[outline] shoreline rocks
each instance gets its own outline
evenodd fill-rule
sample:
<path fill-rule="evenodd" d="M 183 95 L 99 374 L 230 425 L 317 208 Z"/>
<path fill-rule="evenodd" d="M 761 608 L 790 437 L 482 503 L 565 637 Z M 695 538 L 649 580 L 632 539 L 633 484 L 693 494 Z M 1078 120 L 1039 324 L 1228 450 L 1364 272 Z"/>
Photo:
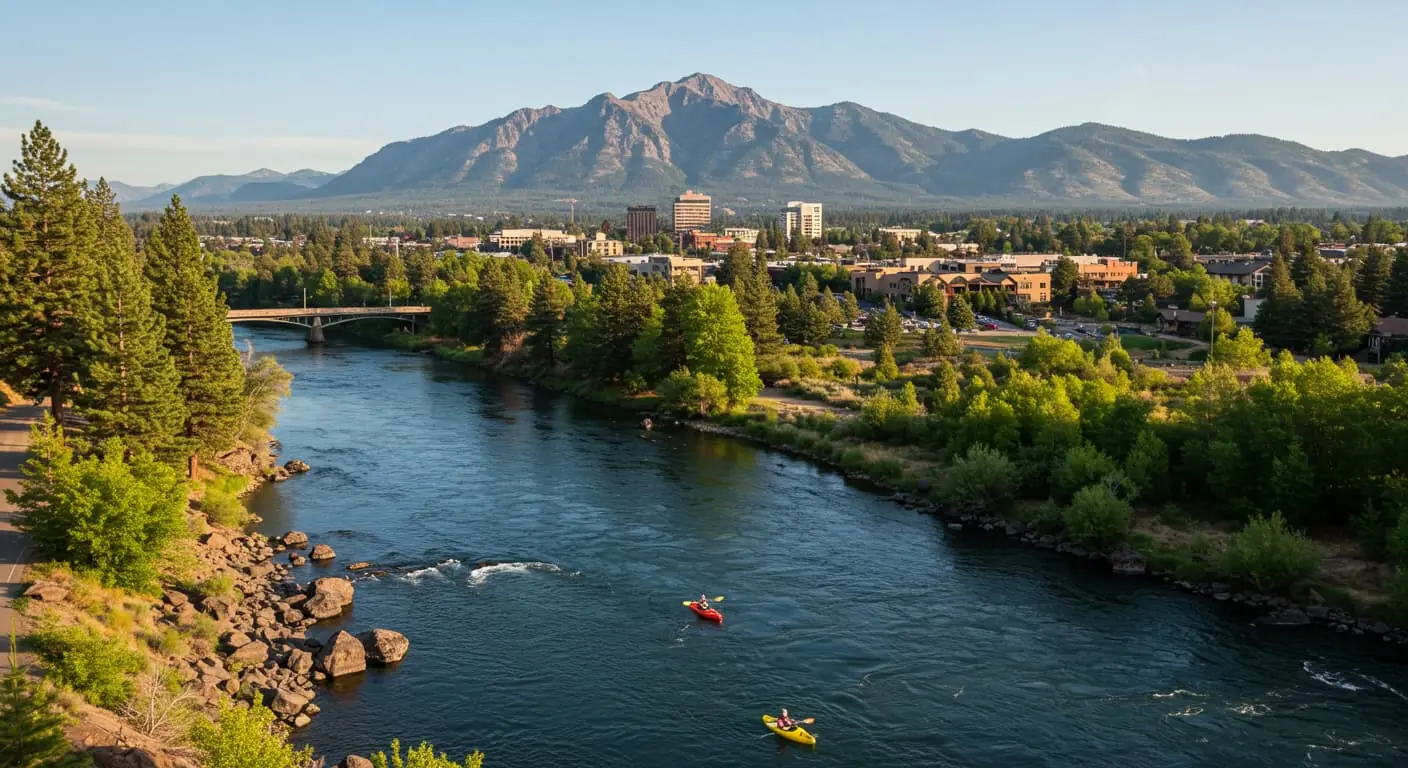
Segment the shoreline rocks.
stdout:
<path fill-rule="evenodd" d="M 315 561 L 324 561 L 331 560 L 336 558 L 336 554 L 332 547 L 326 544 L 317 544 L 312 549 L 309 555 L 309 559 Z"/>
<path fill-rule="evenodd" d="M 384 629 L 375 629 L 355 635 L 364 647 L 366 662 L 380 665 L 391 665 L 401 661 L 409 649 L 409 640 L 401 633 Z"/>

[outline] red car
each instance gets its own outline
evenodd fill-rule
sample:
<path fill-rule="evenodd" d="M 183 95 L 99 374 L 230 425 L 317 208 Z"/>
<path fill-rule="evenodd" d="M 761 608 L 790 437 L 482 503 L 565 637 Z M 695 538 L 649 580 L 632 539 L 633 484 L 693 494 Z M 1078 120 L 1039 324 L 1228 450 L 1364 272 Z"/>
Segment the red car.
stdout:
<path fill-rule="evenodd" d="M 991 331 L 997 330 L 1000 328 L 996 323 L 988 322 L 984 323 L 980 326 L 982 330 Z"/>

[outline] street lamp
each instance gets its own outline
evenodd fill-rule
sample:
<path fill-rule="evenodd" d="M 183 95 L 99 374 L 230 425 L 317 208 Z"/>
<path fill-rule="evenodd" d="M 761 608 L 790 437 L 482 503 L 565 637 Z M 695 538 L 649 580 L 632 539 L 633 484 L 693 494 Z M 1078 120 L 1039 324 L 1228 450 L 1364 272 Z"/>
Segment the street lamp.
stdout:
<path fill-rule="evenodd" d="M 1215 299 L 1210 302 L 1210 341 L 1209 362 L 1213 358 L 1215 350 L 1216 327 L 1217 319 L 1216 314 L 1218 302 Z"/>

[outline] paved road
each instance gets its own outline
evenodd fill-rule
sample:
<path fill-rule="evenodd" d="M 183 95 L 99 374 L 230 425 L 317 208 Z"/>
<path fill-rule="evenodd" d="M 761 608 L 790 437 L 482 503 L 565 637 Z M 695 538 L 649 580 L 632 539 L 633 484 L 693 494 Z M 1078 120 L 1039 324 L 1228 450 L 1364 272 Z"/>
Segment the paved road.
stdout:
<path fill-rule="evenodd" d="M 19 595 L 24 580 L 27 546 L 22 534 L 13 527 L 12 518 L 14 508 L 3 499 L 3 489 L 18 489 L 21 465 L 25 459 L 29 440 L 29 428 L 32 423 L 42 417 L 43 407 L 35 405 L 16 405 L 0 412 L 0 651 L 8 651 L 8 638 L 10 630 L 17 618 L 10 608 L 11 601 Z M 8 653 L 0 653 L 0 670 L 7 670 L 9 666 Z"/>

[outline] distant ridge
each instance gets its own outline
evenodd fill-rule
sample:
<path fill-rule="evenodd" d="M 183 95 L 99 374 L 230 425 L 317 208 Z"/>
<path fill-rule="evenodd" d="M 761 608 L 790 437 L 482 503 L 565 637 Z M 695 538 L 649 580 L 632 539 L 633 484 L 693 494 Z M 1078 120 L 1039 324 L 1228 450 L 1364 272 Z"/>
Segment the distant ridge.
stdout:
<path fill-rule="evenodd" d="M 1408 157 L 1387 157 L 1362 150 L 1322 151 L 1273 137 L 1240 134 L 1183 141 L 1097 123 L 1065 127 L 1028 138 L 1010 138 L 978 130 L 951 131 L 922 125 L 851 102 L 800 109 L 770 101 L 751 90 L 702 73 L 620 97 L 605 92 L 576 107 L 523 108 L 479 126 L 456 126 L 431 136 L 388 144 L 346 172 L 331 178 L 201 177 L 155 197 L 176 192 L 205 204 L 287 200 L 306 208 L 345 209 L 412 202 L 544 204 L 570 195 L 590 204 L 661 203 L 687 187 L 712 193 L 719 204 L 742 209 L 769 207 L 790 198 L 854 207 L 947 205 L 1380 206 L 1408 204 Z"/>

